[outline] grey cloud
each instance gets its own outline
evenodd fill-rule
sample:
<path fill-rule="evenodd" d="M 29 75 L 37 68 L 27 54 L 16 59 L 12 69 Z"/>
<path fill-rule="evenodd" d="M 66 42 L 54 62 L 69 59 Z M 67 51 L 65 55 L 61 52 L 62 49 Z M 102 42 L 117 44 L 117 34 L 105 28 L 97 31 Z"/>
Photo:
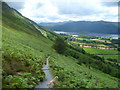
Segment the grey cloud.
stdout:
<path fill-rule="evenodd" d="M 52 20 L 56 20 L 60 19 L 60 17 L 50 16 L 44 17 L 46 16 L 38 15 L 40 16 L 35 16 L 35 18 L 46 18 Z"/>
<path fill-rule="evenodd" d="M 61 18 L 57 17 L 51 16 L 52 17 L 47 17 L 50 18 L 52 20 L 57 20 Z"/>
<path fill-rule="evenodd" d="M 37 9 L 43 6 L 44 4 L 39 2 L 39 3 L 36 4 L 36 9 Z"/>
<path fill-rule="evenodd" d="M 59 4 L 57 5 L 59 12 L 59 14 L 70 14 L 82 16 L 84 15 L 84 16 L 88 15 L 92 15 L 96 13 L 100 13 L 103 11 L 99 11 L 95 8 L 93 8 L 88 6 L 82 5 L 82 6 L 78 3 L 65 3 L 65 5 L 61 4 Z"/>
<path fill-rule="evenodd" d="M 114 7 L 118 6 L 118 2 L 103 2 L 102 5 L 109 7 Z"/>
<path fill-rule="evenodd" d="M 18 10 L 22 9 L 23 7 L 24 9 L 24 2 L 6 2 L 9 6 Z"/>
<path fill-rule="evenodd" d="M 113 19 L 117 17 L 117 16 L 110 14 L 112 13 L 107 12 L 108 9 L 112 7 L 115 7 L 116 5 L 116 1 L 113 5 L 113 1 L 112 3 L 107 2 L 101 3 L 99 5 L 99 3 L 97 4 L 93 2 L 89 2 L 87 3 L 88 0 L 85 0 L 87 1 L 83 3 L 79 2 L 79 3 L 75 1 L 76 2 L 68 2 L 67 0 L 64 2 L 41 2 L 43 1 L 34 4 L 33 6 L 31 1 L 30 4 L 28 3 L 30 2 L 25 2 L 28 4 L 29 4 L 28 6 L 24 8 L 24 5 L 27 5 L 23 2 L 7 2 L 9 5 L 10 6 L 18 10 L 18 12 L 21 8 L 24 12 L 23 15 L 27 15 L 25 16 L 31 18 L 29 19 L 37 20 L 40 22 L 39 20 L 43 20 L 44 22 L 47 21 L 58 21 L 62 20 L 60 21 L 71 20 L 78 20 L 82 19 L 82 16 L 85 21 L 87 17 L 89 17 L 94 19 L 93 17 L 97 17 L 95 18 L 102 19 L 100 18 L 106 19 L 106 18 L 108 19 L 113 18 Z M 52 9 L 49 9 L 49 5 L 53 6 L 53 8 L 54 6 L 53 11 L 55 7 L 57 9 L 55 15 L 52 14 Z M 103 17 L 99 17 L 99 16 L 103 14 Z M 33 11 L 33 12 L 36 11 L 34 12 L 36 13 L 31 13 L 32 12 Z M 32 10 L 31 12 L 28 10 Z M 45 8 L 45 12 L 44 10 Z M 58 9 L 58 13 L 57 11 Z M 30 12 L 30 16 L 29 15 Z M 90 16 L 94 16 L 92 17 Z M 102 7 L 101 5 L 102 4 Z M 28 9 L 25 9 L 26 8 Z"/>

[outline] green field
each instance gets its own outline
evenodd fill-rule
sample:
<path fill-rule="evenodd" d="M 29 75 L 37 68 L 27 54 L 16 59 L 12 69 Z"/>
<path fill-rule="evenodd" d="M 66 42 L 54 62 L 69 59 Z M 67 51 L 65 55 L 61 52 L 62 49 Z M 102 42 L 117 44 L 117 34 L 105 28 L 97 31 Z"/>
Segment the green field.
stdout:
<path fill-rule="evenodd" d="M 117 60 L 112 60 L 112 62 L 120 62 L 118 58 L 118 57 L 119 56 L 114 54 L 118 54 L 120 53 L 116 50 L 112 50 L 104 49 L 99 49 L 93 48 L 83 47 L 83 49 L 87 52 L 91 54 L 94 54 L 100 56 L 100 57 L 104 57 L 105 60 L 111 59 L 115 59 Z M 103 54 L 103 55 L 99 55 L 99 54 Z M 105 53 L 106 55 L 104 55 Z M 107 54 L 108 54 L 109 55 L 107 55 Z"/>
<path fill-rule="evenodd" d="M 106 59 L 110 58 L 111 59 L 117 59 L 118 61 L 119 57 L 118 59 L 118 55 L 99 55 L 97 56 L 104 57 Z"/>
<path fill-rule="evenodd" d="M 104 57 L 106 60 L 113 59 L 112 62 L 116 62 L 120 63 L 120 60 L 118 55 L 99 55 L 97 56 Z"/>
<path fill-rule="evenodd" d="M 99 49 L 86 47 L 83 47 L 83 49 L 87 52 L 91 54 L 114 54 L 112 55 L 117 54 L 118 54 L 118 51 L 117 50 L 113 50 L 103 49 Z"/>

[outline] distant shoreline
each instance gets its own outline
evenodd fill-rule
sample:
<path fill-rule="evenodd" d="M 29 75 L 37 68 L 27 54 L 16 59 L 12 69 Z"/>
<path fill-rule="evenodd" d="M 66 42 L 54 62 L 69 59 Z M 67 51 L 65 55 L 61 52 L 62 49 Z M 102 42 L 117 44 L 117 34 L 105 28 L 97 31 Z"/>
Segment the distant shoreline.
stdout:
<path fill-rule="evenodd" d="M 60 34 L 77 34 L 78 35 L 79 34 L 90 35 L 98 37 L 105 37 L 114 39 L 118 39 L 118 34 L 103 34 L 99 33 L 101 34 L 97 33 L 83 33 L 71 32 L 58 31 L 54 31 L 55 33 Z"/>

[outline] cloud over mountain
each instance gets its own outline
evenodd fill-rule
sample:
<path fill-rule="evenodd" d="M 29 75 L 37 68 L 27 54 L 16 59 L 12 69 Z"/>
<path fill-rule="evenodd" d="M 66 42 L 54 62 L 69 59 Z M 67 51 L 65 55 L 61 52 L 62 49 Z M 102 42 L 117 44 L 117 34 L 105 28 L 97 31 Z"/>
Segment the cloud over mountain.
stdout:
<path fill-rule="evenodd" d="M 105 2 L 101 0 L 40 0 L 36 1 L 32 0 L 24 0 L 26 1 L 18 2 L 7 2 L 10 6 L 16 9 L 25 16 L 37 22 L 58 22 L 71 20 L 76 21 L 82 20 L 89 21 L 96 21 L 100 20 L 111 21 L 117 21 L 118 19 L 118 7 L 115 1 L 113 2 Z"/>

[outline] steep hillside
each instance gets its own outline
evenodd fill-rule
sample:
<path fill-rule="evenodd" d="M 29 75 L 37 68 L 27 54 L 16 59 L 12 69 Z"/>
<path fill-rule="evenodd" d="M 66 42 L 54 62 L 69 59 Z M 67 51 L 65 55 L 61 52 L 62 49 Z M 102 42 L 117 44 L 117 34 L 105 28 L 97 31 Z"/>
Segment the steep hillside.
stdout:
<path fill-rule="evenodd" d="M 97 60 L 84 53 L 82 49 L 80 48 L 67 47 L 69 52 L 70 53 L 66 52 L 66 54 L 58 54 L 53 48 L 54 42 L 56 38 L 61 37 L 53 32 L 45 29 L 40 26 L 39 26 L 34 22 L 21 15 L 20 13 L 13 9 L 9 7 L 6 3 L 2 3 L 2 23 L 3 21 L 2 28 L 2 43 L 3 41 L 2 48 L 2 54 L 3 60 L 2 58 L 3 71 L 2 76 L 3 74 L 2 80 L 3 84 L 3 88 L 32 88 L 44 79 L 45 75 L 42 69 L 41 69 L 43 64 L 44 64 L 47 57 L 51 55 L 50 62 L 50 66 L 52 70 L 53 76 L 54 76 L 58 75 L 59 77 L 58 84 L 54 87 L 59 87 L 64 88 L 62 87 L 81 88 L 117 88 L 118 86 L 118 78 L 112 76 L 104 73 L 94 68 L 89 69 L 84 63 L 80 64 L 79 65 L 80 61 L 89 60 Z M 97 86 L 93 83 L 97 80 L 99 80 L 98 86 Z M 78 54 L 80 59 L 78 59 L 77 60 Z"/>
<path fill-rule="evenodd" d="M 11 8 L 4 3 L 3 4 L 2 10 L 3 8 L 2 17 L 3 27 L 2 25 L 3 32 L 3 54 L 3 87 L 9 88 L 14 87 L 26 88 L 33 87 L 33 85 L 36 85 L 36 83 L 44 78 L 44 74 L 42 70 L 41 71 L 42 66 L 45 61 L 46 57 L 52 52 L 52 48 L 51 47 L 53 43 L 50 39 L 47 39 L 47 34 L 49 34 L 49 32 L 47 32 L 40 27 L 32 21 L 24 17 L 19 13 L 15 10 Z"/>
<path fill-rule="evenodd" d="M 101 21 L 92 21 L 94 22 L 88 21 L 69 21 L 71 22 L 61 23 L 56 23 L 58 24 L 53 23 L 49 24 L 51 23 L 46 24 L 48 23 L 44 24 L 46 23 L 38 24 L 41 25 L 49 29 L 59 31 L 71 32 L 86 33 L 97 33 L 112 34 L 117 34 L 118 32 L 118 23 L 117 22 L 113 22 Z"/>

